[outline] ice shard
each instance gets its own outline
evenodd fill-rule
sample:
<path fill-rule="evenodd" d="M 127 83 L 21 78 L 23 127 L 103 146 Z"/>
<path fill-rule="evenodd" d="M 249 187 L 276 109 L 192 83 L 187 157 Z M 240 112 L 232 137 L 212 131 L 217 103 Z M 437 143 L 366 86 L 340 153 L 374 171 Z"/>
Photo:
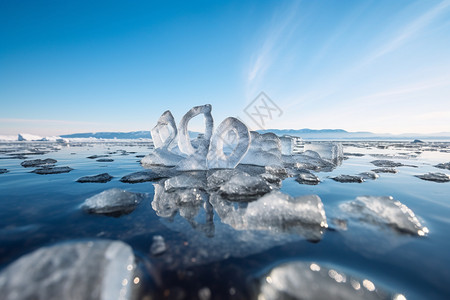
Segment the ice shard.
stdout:
<path fill-rule="evenodd" d="M 207 157 L 209 169 L 220 168 L 235 168 L 239 163 L 247 152 L 250 145 L 250 134 L 246 125 L 236 118 L 230 117 L 222 122 L 218 127 L 212 138 L 209 151 Z M 228 146 L 227 141 L 227 137 L 232 133 L 236 141 L 236 145 L 230 154 L 226 155 L 224 152 L 224 148 Z"/>

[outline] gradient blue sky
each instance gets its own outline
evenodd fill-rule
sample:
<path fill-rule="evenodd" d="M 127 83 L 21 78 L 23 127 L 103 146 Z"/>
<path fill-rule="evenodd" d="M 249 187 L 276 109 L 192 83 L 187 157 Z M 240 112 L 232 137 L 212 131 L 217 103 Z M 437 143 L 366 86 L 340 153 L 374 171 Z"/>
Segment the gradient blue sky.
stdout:
<path fill-rule="evenodd" d="M 266 123 L 266 128 L 341 128 L 345 130 L 399 133 L 411 132 L 424 133 L 450 131 L 450 1 L 406 1 L 400 0 L 350 1 L 37 1 L 2 0 L 0 4 L 0 134 L 15 134 L 22 132 L 43 135 L 54 135 L 77 132 L 150 130 L 165 109 L 171 109 L 177 121 L 191 106 L 212 103 L 216 125 L 227 116 L 238 116 L 252 127 L 252 122 L 244 112 L 244 108 L 263 90 L 282 109 L 283 114 Z"/>

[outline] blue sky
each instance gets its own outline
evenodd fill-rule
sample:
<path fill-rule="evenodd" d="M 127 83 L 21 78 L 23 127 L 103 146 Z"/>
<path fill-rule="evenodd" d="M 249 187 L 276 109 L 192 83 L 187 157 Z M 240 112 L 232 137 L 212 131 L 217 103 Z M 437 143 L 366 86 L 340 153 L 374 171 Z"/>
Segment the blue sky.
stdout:
<path fill-rule="evenodd" d="M 422 133 L 450 131 L 450 1 L 383 1 L 82 1 L 24 1 L 2 0 L 0 7 L 0 134 L 31 133 L 41 135 L 54 135 L 77 132 L 149 130 L 165 110 L 170 109 L 178 122 L 186 111 L 195 105 L 211 103 L 216 124 L 228 116 L 238 116 L 253 129 L 259 127 L 245 113 L 245 109 L 261 91 L 265 92 L 282 111 L 264 124 L 266 128 L 341 128 L 346 130 L 399 133 L 413 132 Z M 192 130 L 199 130 L 199 121 L 192 123 Z"/>

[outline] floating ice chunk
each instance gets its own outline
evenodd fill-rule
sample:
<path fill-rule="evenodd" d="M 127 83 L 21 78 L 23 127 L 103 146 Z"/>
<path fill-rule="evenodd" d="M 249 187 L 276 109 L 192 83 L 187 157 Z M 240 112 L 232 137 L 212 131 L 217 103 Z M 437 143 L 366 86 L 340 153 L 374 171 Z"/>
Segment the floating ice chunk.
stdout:
<path fill-rule="evenodd" d="M 167 177 L 166 175 L 152 171 L 153 170 L 147 170 L 145 171 L 141 171 L 132 173 L 121 178 L 120 181 L 126 183 L 140 183 L 145 182 L 154 181 Z"/>
<path fill-rule="evenodd" d="M 309 150 L 299 154 L 288 156 L 283 156 L 283 161 L 284 165 L 289 167 L 292 169 L 305 169 L 317 171 L 331 171 L 336 168 L 335 164 L 329 161 L 322 159 L 318 153 L 314 151 Z"/>
<path fill-rule="evenodd" d="M 177 135 L 177 130 L 174 118 L 169 110 L 166 110 L 161 116 L 158 121 L 156 126 L 151 130 L 151 134 L 153 143 L 156 149 L 161 148 L 167 150 L 169 146 L 176 137 Z"/>
<path fill-rule="evenodd" d="M 259 176 L 250 176 L 246 174 L 240 175 L 235 175 L 228 181 L 221 186 L 219 190 L 219 194 L 223 197 L 233 201 L 250 201 L 254 200 L 263 195 L 271 191 L 271 188 L 263 178 Z"/>
<path fill-rule="evenodd" d="M 450 181 L 450 176 L 446 174 L 442 173 L 426 173 L 428 174 L 418 175 L 413 175 L 423 180 L 432 181 L 441 183 L 448 182 Z"/>
<path fill-rule="evenodd" d="M 218 168 L 235 168 L 239 163 L 247 152 L 250 145 L 250 134 L 246 125 L 237 119 L 232 117 L 228 117 L 218 127 L 212 138 L 209 151 L 207 157 L 209 169 Z M 224 152 L 224 143 L 227 137 L 231 133 L 233 133 L 236 140 L 236 146 L 228 156 Z"/>
<path fill-rule="evenodd" d="M 340 165 L 342 163 L 343 157 L 343 147 L 341 143 L 329 142 L 325 142 L 327 143 L 313 143 L 305 144 L 304 146 L 304 150 L 306 151 L 311 150 L 317 152 L 320 156 L 320 158 L 327 160 L 331 162 L 336 165 Z"/>
<path fill-rule="evenodd" d="M 108 157 L 111 155 L 93 155 L 86 157 L 89 159 L 96 159 L 101 158 Z"/>
<path fill-rule="evenodd" d="M 295 180 L 301 184 L 316 185 L 320 183 L 320 179 L 318 177 L 307 170 L 302 170 L 297 176 Z"/>
<path fill-rule="evenodd" d="M 284 137 L 280 137 L 281 147 L 281 151 L 282 155 L 292 155 L 293 150 L 294 146 L 294 139 L 290 137 L 282 136 Z"/>
<path fill-rule="evenodd" d="M 3 174 L 9 172 L 7 169 L 2 169 L 4 168 L 0 169 L 0 174 Z"/>
<path fill-rule="evenodd" d="M 434 166 L 437 168 L 445 169 L 450 170 L 450 162 L 446 162 L 448 163 L 440 163 Z"/>
<path fill-rule="evenodd" d="M 383 167 L 383 168 L 372 169 L 373 172 L 378 173 L 390 173 L 395 174 L 399 172 L 396 169 L 392 168 Z"/>
<path fill-rule="evenodd" d="M 405 166 L 401 163 L 400 163 L 388 160 L 375 160 L 371 162 L 371 163 L 378 167 L 387 167 L 392 168 L 401 166 Z"/>
<path fill-rule="evenodd" d="M 241 161 L 242 164 L 246 164 L 262 166 L 271 165 L 282 165 L 281 156 L 281 143 L 279 139 L 275 134 L 271 133 L 260 134 L 255 131 L 250 132 L 251 136 L 251 141 L 250 146 L 247 153 Z"/>
<path fill-rule="evenodd" d="M 48 300 L 71 299 L 85 299 L 89 300 L 100 299 L 135 299 L 135 293 L 136 285 L 132 284 L 136 268 L 134 255 L 131 247 L 121 241 L 95 240 L 72 243 L 67 243 L 41 248 L 20 258 L 4 269 L 0 275 L 0 289 L 2 293 L 2 299 L 8 300 L 29 299 L 44 299 Z"/>
<path fill-rule="evenodd" d="M 368 172 L 363 172 L 358 174 L 358 176 L 360 176 L 364 179 L 374 180 L 380 177 L 379 176 L 377 173 L 370 171 L 366 171 Z"/>
<path fill-rule="evenodd" d="M 206 183 L 204 179 L 195 176 L 183 174 L 167 179 L 164 183 L 164 188 L 167 192 L 171 192 L 178 189 L 182 189 L 197 188 L 201 189 L 206 190 Z"/>
<path fill-rule="evenodd" d="M 115 159 L 107 158 L 102 158 L 100 159 L 95 160 L 98 162 L 113 162 L 114 160 Z"/>
<path fill-rule="evenodd" d="M 250 175 L 242 171 L 234 169 L 222 169 L 224 170 L 219 170 L 215 171 L 210 175 L 207 178 L 207 185 L 209 190 L 215 191 L 219 189 L 223 184 L 229 181 L 232 177 L 237 176 L 250 176 Z"/>
<path fill-rule="evenodd" d="M 359 176 L 349 175 L 338 175 L 340 176 L 332 177 L 330 178 L 333 179 L 335 181 L 343 183 L 360 183 L 364 182 L 364 181 L 363 177 Z"/>
<path fill-rule="evenodd" d="M 85 201 L 82 205 L 82 209 L 89 213 L 103 214 L 117 216 L 130 213 L 134 210 L 137 206 L 146 196 L 146 194 L 136 193 L 130 192 L 116 188 L 111 188 L 113 189 L 106 190 L 87 199 Z"/>
<path fill-rule="evenodd" d="M 267 165 L 269 166 L 265 166 L 265 171 L 278 177 L 283 179 L 287 177 L 288 175 L 287 169 L 283 167 L 278 165 Z"/>
<path fill-rule="evenodd" d="M 85 176 L 78 179 L 77 182 L 84 183 L 88 182 L 93 183 L 105 183 L 110 181 L 113 177 L 107 173 L 103 173 L 101 174 L 100 174 L 92 176 Z"/>
<path fill-rule="evenodd" d="M 57 164 L 57 160 L 48 158 L 49 159 L 40 159 L 30 160 L 26 160 L 21 163 L 21 167 L 22 166 L 26 168 L 32 167 L 36 167 L 53 166 L 56 162 Z"/>
<path fill-rule="evenodd" d="M 294 198 L 278 191 L 274 191 L 267 194 L 255 201 L 249 203 L 244 207 L 236 207 L 233 202 L 224 199 L 216 195 L 211 197 L 211 203 L 222 221 L 237 230 L 265 230 L 277 232 L 291 232 L 300 234 L 311 240 L 320 240 L 324 228 L 328 227 L 322 201 L 317 195 L 312 195 L 302 196 Z"/>
<path fill-rule="evenodd" d="M 344 203 L 340 205 L 340 209 L 355 216 L 361 221 L 379 226 L 388 226 L 401 233 L 408 233 L 414 235 L 425 236 L 428 232 L 428 228 L 423 226 L 416 217 L 413 211 L 399 201 L 394 200 L 393 197 L 384 196 L 380 197 L 374 196 L 359 196 L 353 201 Z"/>
<path fill-rule="evenodd" d="M 256 290 L 258 294 L 253 298 L 270 300 L 271 299 L 301 299 L 305 300 L 316 299 L 401 299 L 406 299 L 402 294 L 394 294 L 377 286 L 371 281 L 367 279 L 361 279 L 347 274 L 339 270 L 312 262 L 294 261 L 292 262 L 284 263 L 273 268 L 269 272 L 264 274 L 259 280 Z"/>
<path fill-rule="evenodd" d="M 73 169 L 67 166 L 62 166 L 64 167 L 44 167 L 33 170 L 32 172 L 38 174 L 43 175 L 54 174 L 67 173 L 73 170 Z"/>
<path fill-rule="evenodd" d="M 153 236 L 153 241 L 150 250 L 151 254 L 155 256 L 159 255 L 165 252 L 167 248 L 163 237 L 159 235 L 155 235 L 157 236 Z"/>
<path fill-rule="evenodd" d="M 170 151 L 166 149 L 162 149 L 158 148 L 159 149 L 154 149 L 153 152 L 144 157 L 141 161 L 142 166 L 144 167 L 159 166 L 176 166 L 182 159 L 183 161 L 183 156 L 181 156 Z"/>

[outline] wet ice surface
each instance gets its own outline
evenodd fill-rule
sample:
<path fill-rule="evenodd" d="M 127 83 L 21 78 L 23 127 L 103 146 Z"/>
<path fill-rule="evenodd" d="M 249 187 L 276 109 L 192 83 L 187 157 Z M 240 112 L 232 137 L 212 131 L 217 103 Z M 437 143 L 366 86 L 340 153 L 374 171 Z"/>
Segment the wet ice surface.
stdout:
<path fill-rule="evenodd" d="M 450 180 L 450 175 L 449 175 L 442 173 L 436 173 L 438 172 L 432 173 L 431 172 L 426 174 L 420 175 L 414 175 L 417 177 L 423 180 L 438 182 L 442 183 L 445 182 L 449 182 Z"/>
<path fill-rule="evenodd" d="M 78 179 L 77 178 L 77 182 L 86 183 L 86 182 L 97 183 L 105 183 L 110 181 L 113 177 L 107 173 L 103 173 L 101 174 L 90 176 L 84 176 Z"/>
<path fill-rule="evenodd" d="M 449 182 L 438 183 L 418 179 L 415 175 L 441 172 L 448 175 L 445 169 L 435 166 L 450 161 L 449 144 L 437 143 L 414 144 L 407 142 L 344 142 L 343 149 L 349 159 L 333 163 L 332 158 L 301 147 L 292 156 L 286 155 L 289 145 L 281 145 L 280 160 L 265 166 L 239 164 L 235 169 L 180 172 L 176 167 L 144 166 L 136 159 L 154 152 L 152 143 L 132 141 L 110 143 L 72 143 L 70 147 L 49 143 L 0 144 L 0 169 L 7 169 L 0 179 L 0 272 L 6 272 L 24 257 L 43 247 L 58 247 L 68 241 L 83 239 L 106 239 L 124 242 L 139 259 L 144 275 L 135 280 L 134 273 L 127 282 L 144 289 L 137 298 L 254 299 L 264 291 L 265 297 L 289 294 L 301 285 L 304 295 L 317 295 L 317 286 L 322 295 L 342 295 L 346 298 L 366 299 L 370 296 L 392 299 L 450 298 L 449 277 L 446 266 L 450 265 L 448 232 L 450 225 Z M 72 168 L 70 172 L 40 176 L 21 166 L 23 160 L 45 159 L 49 157 L 56 160 L 55 167 L 65 166 Z M 403 165 L 395 166 L 397 173 L 373 173 L 373 160 L 389 160 Z M 360 176 L 366 180 L 361 184 L 348 184 L 331 180 L 341 174 Z M 110 181 L 81 184 L 76 180 L 105 173 L 113 177 Z M 99 213 L 89 213 L 81 207 L 88 198 L 98 199 L 93 202 Z M 251 184 L 266 193 L 244 197 L 245 191 Z M 132 195 L 123 198 L 114 196 L 116 192 L 101 193 L 116 188 Z M 299 176 L 312 181 L 321 180 L 319 185 L 299 184 Z M 26 276 L 21 276 L 24 286 L 37 289 Z M 108 163 L 95 161 L 105 155 L 115 161 Z M 225 189 L 235 195 L 246 201 L 228 198 Z M 50 260 L 61 271 L 56 254 Z M 264 149 L 278 153 L 278 143 L 272 143 L 277 147 Z M 98 270 L 89 276 L 106 277 Z M 109 208 L 104 199 L 110 199 L 113 209 Z M 153 283 L 143 285 L 144 277 Z M 76 268 L 80 275 L 86 268 Z M 250 182 L 242 184 L 248 178 L 256 178 Z M 149 197 L 133 197 L 144 193 Z"/>
<path fill-rule="evenodd" d="M 106 190 L 87 199 L 85 201 L 82 205 L 82 209 L 89 213 L 104 214 L 117 215 L 126 214 L 132 212 L 139 203 L 145 198 L 145 194 L 138 193 L 134 193 L 123 190 L 116 188 L 111 188 L 113 189 Z"/>

